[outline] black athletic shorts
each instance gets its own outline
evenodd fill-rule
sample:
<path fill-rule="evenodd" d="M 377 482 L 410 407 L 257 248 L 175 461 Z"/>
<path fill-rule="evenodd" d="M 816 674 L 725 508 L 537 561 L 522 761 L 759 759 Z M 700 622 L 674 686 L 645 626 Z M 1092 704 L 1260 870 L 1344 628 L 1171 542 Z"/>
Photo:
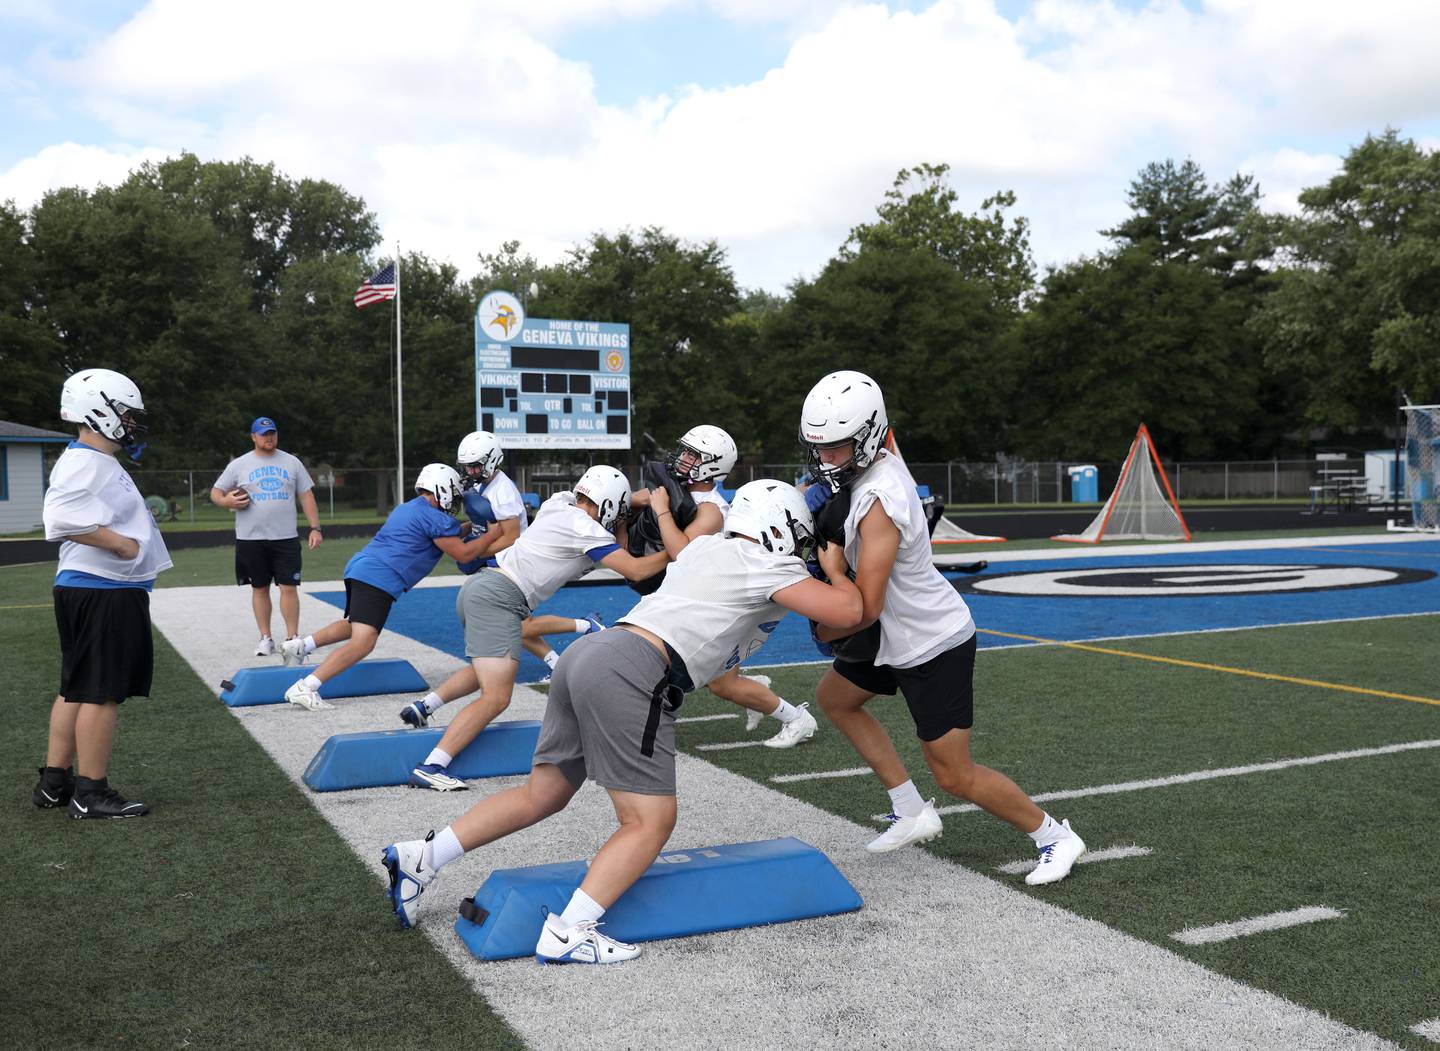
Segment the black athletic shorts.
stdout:
<path fill-rule="evenodd" d="M 272 582 L 290 587 L 301 583 L 301 545 L 298 537 L 280 540 L 236 540 L 235 565 L 237 585 L 249 584 L 256 588 L 268 588 Z"/>
<path fill-rule="evenodd" d="M 373 627 L 378 631 L 383 630 L 395 598 L 385 591 L 362 581 L 346 578 L 344 582 L 346 591 L 346 603 L 343 617 L 353 623 L 364 624 Z"/>
<path fill-rule="evenodd" d="M 148 592 L 141 588 L 112 589 L 56 586 L 53 590 L 53 602 L 61 649 L 61 671 L 58 695 L 73 703 L 123 702 L 129 696 L 149 696 L 153 670 L 153 650 Z"/>
<path fill-rule="evenodd" d="M 915 723 L 918 737 L 923 741 L 936 740 L 952 729 L 970 729 L 973 723 L 973 675 L 977 641 L 973 636 L 965 642 L 917 666 L 901 669 L 864 662 L 833 661 L 833 669 L 848 681 L 870 693 L 892 695 L 898 690 L 902 693 Z"/>

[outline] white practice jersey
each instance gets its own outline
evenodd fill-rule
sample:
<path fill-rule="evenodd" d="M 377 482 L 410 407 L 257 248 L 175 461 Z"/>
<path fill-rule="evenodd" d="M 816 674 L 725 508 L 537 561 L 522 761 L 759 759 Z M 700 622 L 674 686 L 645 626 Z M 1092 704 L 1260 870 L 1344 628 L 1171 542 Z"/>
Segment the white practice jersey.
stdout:
<path fill-rule="evenodd" d="M 659 590 L 644 598 L 620 621 L 642 627 L 663 639 L 680 655 L 695 686 L 704 685 L 751 655 L 763 643 L 787 611 L 771 599 L 775 592 L 811 578 L 799 557 L 777 555 L 746 539 L 707 535 L 692 540 L 669 567 Z"/>
<path fill-rule="evenodd" d="M 899 548 L 888 584 L 880 618 L 881 639 L 874 663 L 899 668 L 912 667 L 936 655 L 935 648 L 948 641 L 957 646 L 974 634 L 973 618 L 964 600 L 934 565 L 927 520 L 912 477 L 900 456 L 884 450 L 875 461 L 852 485 L 852 503 L 845 525 L 845 553 L 850 566 L 856 567 L 860 548 L 859 523 L 877 500 L 900 532 Z"/>
<path fill-rule="evenodd" d="M 512 519 L 518 520 L 520 534 L 524 533 L 528 524 L 528 518 L 521 494 L 514 482 L 502 471 L 496 471 L 490 480 L 481 490 L 482 495 L 489 501 L 497 522 Z"/>
<path fill-rule="evenodd" d="M 67 448 L 53 466 L 44 500 L 43 519 L 47 541 L 90 532 L 102 526 L 138 542 L 139 552 L 135 559 L 125 561 L 102 549 L 65 540 L 60 547 L 58 572 L 75 571 L 120 582 L 148 582 L 173 565 L 158 527 L 130 476 L 114 456 L 76 442 Z"/>
<path fill-rule="evenodd" d="M 523 535 L 496 556 L 499 569 L 520 587 L 532 611 L 564 585 L 582 576 L 611 552 L 618 549 L 615 537 L 576 505 L 574 493 L 566 491 L 553 496 L 543 504 Z"/>
<path fill-rule="evenodd" d="M 708 503 L 713 504 L 718 507 L 722 516 L 722 529 L 724 521 L 728 518 L 730 506 L 729 502 L 717 487 L 707 491 L 690 490 L 690 494 L 697 505 Z"/>

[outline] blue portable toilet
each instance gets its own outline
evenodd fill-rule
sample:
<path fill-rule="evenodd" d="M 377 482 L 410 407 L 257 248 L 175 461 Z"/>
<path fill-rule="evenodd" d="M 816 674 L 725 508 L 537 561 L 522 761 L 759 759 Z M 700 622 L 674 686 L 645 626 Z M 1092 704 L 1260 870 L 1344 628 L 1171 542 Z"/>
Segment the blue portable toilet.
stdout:
<path fill-rule="evenodd" d="M 1067 469 L 1071 485 L 1071 502 L 1098 502 L 1098 468 L 1094 465 L 1075 465 Z"/>

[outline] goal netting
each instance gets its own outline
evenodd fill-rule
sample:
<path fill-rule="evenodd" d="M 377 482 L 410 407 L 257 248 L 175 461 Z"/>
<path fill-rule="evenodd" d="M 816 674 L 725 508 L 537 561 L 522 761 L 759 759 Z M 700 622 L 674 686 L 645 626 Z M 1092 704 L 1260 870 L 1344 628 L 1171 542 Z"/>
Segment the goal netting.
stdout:
<path fill-rule="evenodd" d="M 1389 523 L 1393 530 L 1440 531 L 1440 405 L 1402 406 L 1406 416 L 1405 471 L 1405 495 L 1410 505 L 1412 520 L 1408 526 Z"/>
<path fill-rule="evenodd" d="M 999 542 L 1005 541 L 1006 537 L 979 534 L 973 533 L 959 526 L 952 520 L 946 517 L 943 512 L 944 505 L 940 503 L 938 515 L 932 519 L 931 534 L 931 544 L 936 545 L 948 545 Z"/>
<path fill-rule="evenodd" d="M 1115 488 L 1100 513 L 1082 533 L 1052 536 L 1052 540 L 1085 543 L 1097 543 L 1103 540 L 1164 540 L 1189 541 L 1191 536 L 1146 426 L 1142 423 L 1131 446 Z"/>

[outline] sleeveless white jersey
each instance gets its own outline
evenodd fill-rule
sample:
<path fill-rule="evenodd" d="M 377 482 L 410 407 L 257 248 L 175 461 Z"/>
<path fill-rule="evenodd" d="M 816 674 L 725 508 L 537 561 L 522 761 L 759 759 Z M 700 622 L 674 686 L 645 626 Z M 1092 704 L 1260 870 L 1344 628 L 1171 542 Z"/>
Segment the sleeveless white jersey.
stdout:
<path fill-rule="evenodd" d="M 787 611 L 770 597 L 776 592 L 811 577 L 798 557 L 777 555 L 748 540 L 711 534 L 693 539 L 669 567 L 659 590 L 644 598 L 619 621 L 648 629 L 669 644 L 682 657 L 692 681 L 698 688 L 757 651 Z"/>
<path fill-rule="evenodd" d="M 718 507 L 722 516 L 722 531 L 724 522 L 728 519 L 728 514 L 730 507 L 730 503 L 724 496 L 717 485 L 714 489 L 703 491 L 690 490 L 690 494 L 697 506 L 704 503 L 710 503 Z"/>
<path fill-rule="evenodd" d="M 845 554 L 852 568 L 857 565 L 860 546 L 859 523 L 877 500 L 900 532 L 899 548 L 888 584 L 880 618 L 881 639 L 874 663 L 899 668 L 911 667 L 933 656 L 937 646 L 953 638 L 956 646 L 974 634 L 973 618 L 964 600 L 933 563 L 927 519 L 911 476 L 901 457 L 884 450 L 875 461 L 852 485 L 852 503 L 845 525 Z"/>
<path fill-rule="evenodd" d="M 502 471 L 497 471 L 481 490 L 482 494 L 490 503 L 497 521 L 513 519 L 518 520 L 519 530 L 522 535 L 528 524 L 528 517 L 521 494 L 514 482 Z"/>

